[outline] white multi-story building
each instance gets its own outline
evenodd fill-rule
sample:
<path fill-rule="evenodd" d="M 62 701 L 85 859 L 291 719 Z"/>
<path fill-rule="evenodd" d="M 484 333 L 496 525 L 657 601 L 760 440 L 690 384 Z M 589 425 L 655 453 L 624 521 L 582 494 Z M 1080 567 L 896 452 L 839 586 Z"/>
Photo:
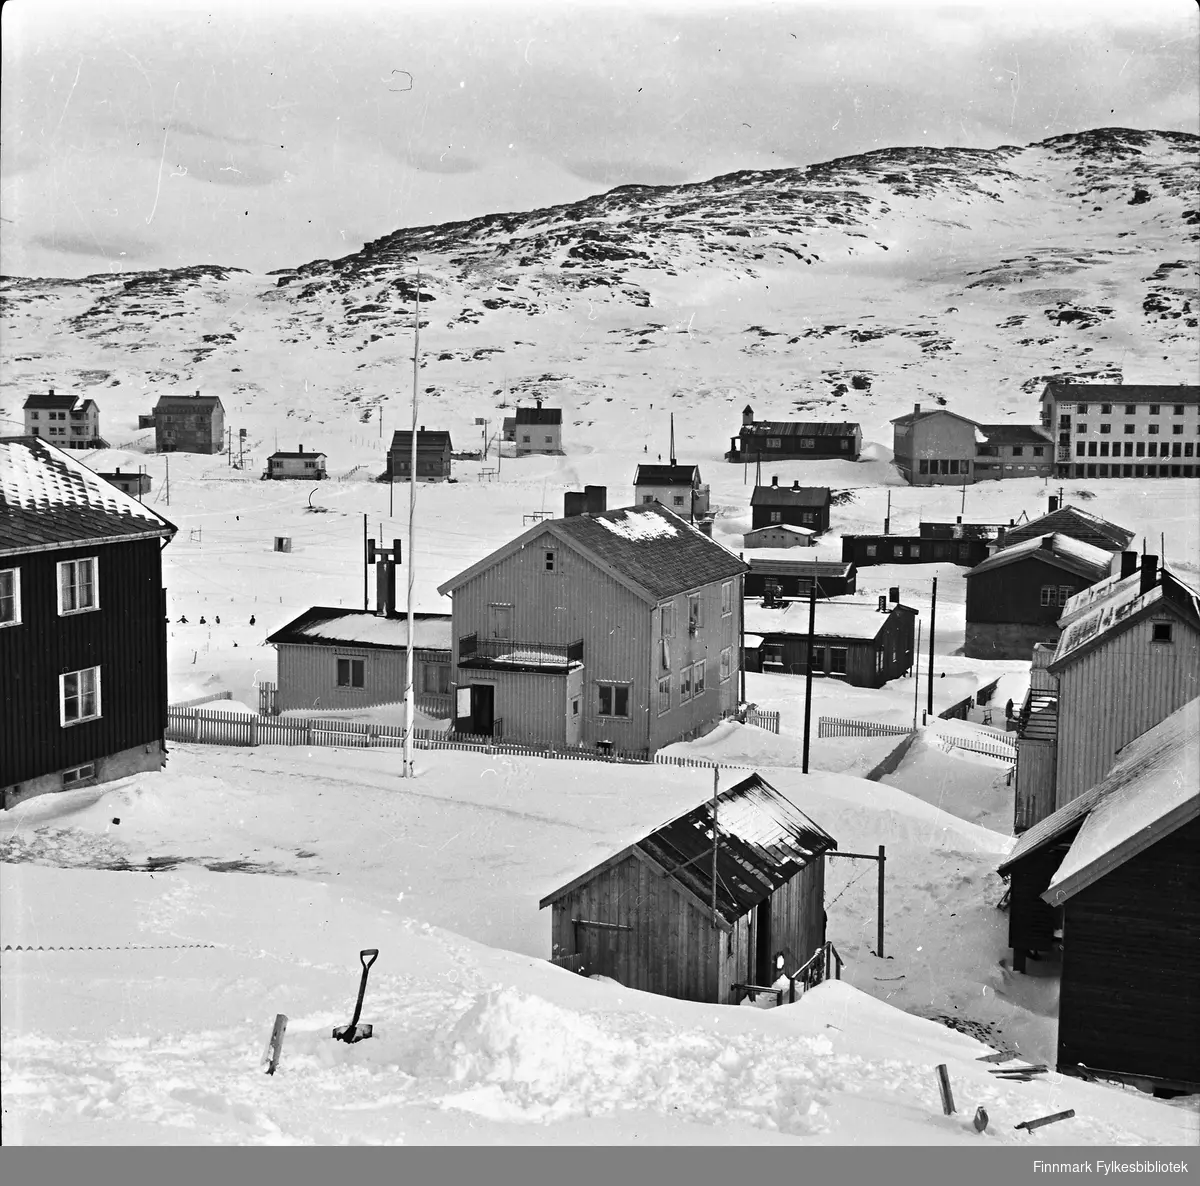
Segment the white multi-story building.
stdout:
<path fill-rule="evenodd" d="M 1055 435 L 1056 477 L 1185 477 L 1200 477 L 1200 386 L 1076 384 L 1050 382 L 1042 393 L 1042 425 Z"/>

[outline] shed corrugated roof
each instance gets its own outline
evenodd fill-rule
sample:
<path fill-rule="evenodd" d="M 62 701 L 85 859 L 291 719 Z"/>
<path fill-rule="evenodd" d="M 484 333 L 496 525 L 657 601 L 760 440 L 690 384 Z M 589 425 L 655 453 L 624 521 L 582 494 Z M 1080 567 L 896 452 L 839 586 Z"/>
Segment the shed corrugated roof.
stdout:
<path fill-rule="evenodd" d="M 562 420 L 562 410 L 557 408 L 535 407 L 517 407 L 515 419 L 517 425 L 533 424 L 552 425 L 560 425 Z"/>
<path fill-rule="evenodd" d="M 802 560 L 786 560 L 752 557 L 749 561 L 751 572 L 767 575 L 823 576 L 847 578 L 854 569 L 854 565 L 849 562 L 826 562 Z"/>
<path fill-rule="evenodd" d="M 1104 783 L 1099 783 L 1040 821 L 1021 835 L 1017 844 L 997 870 L 1000 875 L 1008 876 L 1014 866 L 1069 834 L 1072 830 L 1081 826 L 1083 820 L 1103 793 Z"/>
<path fill-rule="evenodd" d="M 317 606 L 312 607 L 268 637 L 267 642 L 275 645 L 286 644 L 337 646 L 358 646 L 374 649 L 407 649 L 407 614 L 390 618 L 366 611 Z M 414 647 L 423 650 L 451 650 L 452 614 L 414 613 Z"/>
<path fill-rule="evenodd" d="M 1099 795 L 1042 898 L 1053 906 L 1063 903 L 1200 814 L 1200 697 L 1189 702 L 1125 747 L 1107 778 L 1099 786 Z"/>
<path fill-rule="evenodd" d="M 697 465 L 681 465 L 640 464 L 636 469 L 634 487 L 642 485 L 662 485 L 690 487 L 699 482 L 700 477 Z"/>
<path fill-rule="evenodd" d="M 716 903 L 718 920 L 729 928 L 809 864 L 837 846 L 836 841 L 758 774 L 754 774 L 717 795 L 716 830 L 718 837 Z M 710 797 L 693 809 L 671 820 L 628 847 L 627 852 L 640 851 L 693 896 L 708 904 L 713 900 L 712 852 L 713 848 L 713 802 Z M 545 907 L 590 878 L 585 874 L 541 900 L 540 907 Z"/>
<path fill-rule="evenodd" d="M 1007 548 L 1048 533 L 1060 533 L 1112 552 L 1125 550 L 1133 537 L 1133 533 L 1098 516 L 1071 506 L 1065 506 L 1013 528 L 1005 533 L 1001 548 Z"/>
<path fill-rule="evenodd" d="M 78 461 L 72 454 L 36 437 L 0 438 L 0 554 L 14 554 L 45 550 L 60 545 L 109 542 L 136 537 L 172 537 L 177 530 L 174 525 Z"/>
<path fill-rule="evenodd" d="M 965 573 L 966 579 L 1007 566 L 1037 558 L 1092 581 L 1104 579 L 1110 573 L 1112 560 L 1110 552 L 1063 534 L 1051 533 L 997 551 Z"/>
<path fill-rule="evenodd" d="M 831 504 L 831 489 L 822 487 L 788 487 L 772 485 L 768 486 L 756 486 L 752 494 L 751 506 L 788 506 L 825 507 Z"/>

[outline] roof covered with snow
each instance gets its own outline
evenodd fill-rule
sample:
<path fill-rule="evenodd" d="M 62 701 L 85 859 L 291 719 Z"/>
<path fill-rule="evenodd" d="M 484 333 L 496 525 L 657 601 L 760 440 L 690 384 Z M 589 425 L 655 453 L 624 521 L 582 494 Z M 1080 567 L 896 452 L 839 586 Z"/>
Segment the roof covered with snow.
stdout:
<path fill-rule="evenodd" d="M 968 580 L 977 575 L 1011 565 L 1034 559 L 1043 561 L 1092 581 L 1098 581 L 1109 575 L 1112 561 L 1110 552 L 1060 533 L 1052 533 L 1001 549 L 979 563 L 965 574 Z"/>
<path fill-rule="evenodd" d="M 771 485 L 767 486 L 756 486 L 751 497 L 751 506 L 786 506 L 825 507 L 831 503 L 831 490 L 825 487 L 803 487 L 795 484 L 791 487 Z"/>
<path fill-rule="evenodd" d="M 748 572 L 748 566 L 733 553 L 657 502 L 620 509 L 542 521 L 439 587 L 439 592 L 447 594 L 535 539 L 548 533 L 573 547 L 646 600 L 654 601 Z"/>
<path fill-rule="evenodd" d="M 1140 572 L 1125 578 L 1111 578 L 1102 583 L 1102 592 L 1090 602 L 1076 603 L 1076 599 L 1069 600 L 1064 610 L 1066 621 L 1049 668 L 1053 672 L 1089 653 L 1108 639 L 1122 632 L 1149 615 L 1158 612 L 1181 617 L 1200 630 L 1200 593 L 1186 584 L 1172 571 L 1164 567 L 1158 571 L 1155 586 L 1143 594 Z"/>
<path fill-rule="evenodd" d="M 643 485 L 662 486 L 681 486 L 690 487 L 700 481 L 698 466 L 678 464 L 671 465 L 651 464 L 642 464 L 637 467 L 634 483 L 635 487 Z"/>
<path fill-rule="evenodd" d="M 1200 697 L 1189 702 L 1124 748 L 1108 777 L 1100 785 L 1100 796 L 1079 831 L 1043 897 L 1050 904 L 1059 905 L 1200 815 Z"/>
<path fill-rule="evenodd" d="M 312 607 L 268 637 L 267 642 L 275 644 L 338 646 L 353 646 L 382 649 L 406 649 L 408 637 L 407 613 L 392 618 L 361 610 L 317 606 Z M 450 614 L 414 613 L 414 645 L 415 649 L 451 651 L 452 618 Z"/>
<path fill-rule="evenodd" d="M 728 928 L 822 854 L 837 847 L 836 841 L 759 775 L 754 774 L 717 795 L 716 811 L 717 853 L 716 902 L 718 919 Z M 648 859 L 697 899 L 711 908 L 713 897 L 712 859 L 704 859 L 713 849 L 713 801 L 710 797 L 695 808 L 666 823 L 622 851 Z M 542 909 L 597 875 L 599 866 L 548 895 L 539 904 Z M 601 868 L 611 867 L 610 859 Z"/>
<path fill-rule="evenodd" d="M 941 407 L 935 407 L 911 412 L 891 420 L 892 425 L 910 425 L 918 421 L 935 416 L 947 416 L 977 427 L 976 422 L 960 414 Z"/>
<path fill-rule="evenodd" d="M 276 451 L 271 454 L 269 459 L 286 459 L 293 460 L 298 459 L 309 460 L 313 460 L 326 457 L 325 452 L 315 451 Z"/>
<path fill-rule="evenodd" d="M 1006 531 L 1000 547 L 1006 548 L 1049 533 L 1060 533 L 1112 552 L 1118 552 L 1126 549 L 1135 534 L 1100 517 L 1071 506 L 1064 506 Z"/>
<path fill-rule="evenodd" d="M 1084 792 L 1022 833 L 1016 845 L 1003 863 L 996 869 L 1001 876 L 1008 876 L 1015 866 L 1054 843 L 1070 836 L 1082 823 L 1092 808 L 1104 792 L 1105 783 L 1100 783 Z"/>
<path fill-rule="evenodd" d="M 53 549 L 59 546 L 110 542 L 139 537 L 172 537 L 177 530 L 173 524 L 87 467 L 68 451 L 62 450 L 37 437 L 0 438 L 0 553 L 8 555 Z"/>
<path fill-rule="evenodd" d="M 869 640 L 875 639 L 895 610 L 915 615 L 916 611 L 904 605 L 891 605 L 886 612 L 879 612 L 877 600 L 866 600 L 847 597 L 817 599 L 815 603 L 815 632 L 818 637 Z M 809 601 L 800 599 L 780 608 L 768 608 L 748 601 L 745 607 L 745 629 L 768 636 L 781 634 L 808 635 Z"/>
<path fill-rule="evenodd" d="M 761 534 L 772 532 L 783 532 L 805 537 L 810 537 L 817 533 L 812 529 L 789 524 L 777 523 L 753 529 L 744 533 L 745 539 Z"/>

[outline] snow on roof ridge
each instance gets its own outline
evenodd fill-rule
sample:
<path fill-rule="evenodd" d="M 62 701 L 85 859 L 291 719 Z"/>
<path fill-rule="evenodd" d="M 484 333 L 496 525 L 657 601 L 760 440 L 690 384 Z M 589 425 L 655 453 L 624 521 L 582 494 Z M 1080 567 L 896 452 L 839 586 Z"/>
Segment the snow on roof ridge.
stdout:
<path fill-rule="evenodd" d="M 615 535 L 631 541 L 640 541 L 678 536 L 678 529 L 652 507 L 644 508 L 628 508 L 595 516 L 593 520 Z"/>

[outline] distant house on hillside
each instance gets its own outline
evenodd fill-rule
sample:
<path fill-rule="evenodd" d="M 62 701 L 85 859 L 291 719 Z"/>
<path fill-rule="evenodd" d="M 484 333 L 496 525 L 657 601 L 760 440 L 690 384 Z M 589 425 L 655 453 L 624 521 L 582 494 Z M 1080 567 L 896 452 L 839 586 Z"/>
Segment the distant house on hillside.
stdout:
<path fill-rule="evenodd" d="M 69 453 L 33 436 L 0 440 L 0 796 L 5 807 L 36 795 L 97 783 L 163 767 L 167 710 L 167 649 L 161 553 L 176 527 L 90 470 Z"/>
<path fill-rule="evenodd" d="M 1009 938 L 1015 971 L 1025 971 L 1027 957 L 1062 949 L 1057 1071 L 1113 1078 L 1160 1090 L 1196 1090 L 1200 1085 L 1200 1034 L 1194 1002 L 1200 995 L 1200 967 L 1194 938 L 1200 923 L 1200 886 L 1196 855 L 1200 850 L 1200 699 L 1194 698 L 1128 743 L 1101 779 L 1025 832 L 998 872 L 1009 881 Z"/>
<path fill-rule="evenodd" d="M 408 615 L 314 606 L 270 635 L 266 641 L 276 647 L 278 658 L 276 710 L 340 710 L 403 702 L 407 683 Z M 448 718 L 453 713 L 450 680 L 452 618 L 449 614 L 414 613 L 414 706 L 433 717 Z"/>
<path fill-rule="evenodd" d="M 656 503 L 605 511 L 603 487 L 594 513 L 580 513 L 580 501 L 567 496 L 567 516 L 538 523 L 438 588 L 453 596 L 456 726 L 460 731 L 565 747 L 596 746 L 630 752 L 653 752 L 671 742 L 704 734 L 736 705 L 743 561 L 670 510 Z"/>
<path fill-rule="evenodd" d="M 25 435 L 43 438 L 61 448 L 76 450 L 107 447 L 107 442 L 100 437 L 99 408 L 91 398 L 81 400 L 75 395 L 56 395 L 51 388 L 47 394 L 35 394 L 28 397 L 24 403 Z"/>
<path fill-rule="evenodd" d="M 877 601 L 834 598 L 816 601 L 813 652 L 813 674 L 841 679 L 856 687 L 880 687 L 908 671 L 913 664 L 916 610 L 900 604 L 890 604 L 881 596 Z M 747 643 L 747 670 L 804 674 L 807 670 L 809 602 L 794 601 L 779 609 L 747 604 L 745 615 L 747 635 L 761 640 L 756 647 Z"/>
<path fill-rule="evenodd" d="M 998 548 L 1009 547 L 1051 533 L 1059 533 L 1111 552 L 1123 552 L 1134 538 L 1134 533 L 1100 517 L 1072 506 L 1059 505 L 1058 497 L 1049 498 L 1049 513 L 1017 526 L 1010 526 L 998 541 Z"/>
<path fill-rule="evenodd" d="M 983 424 L 942 408 L 923 410 L 918 402 L 912 412 L 892 420 L 894 465 L 911 485 L 962 485 L 978 481 L 1020 477 L 1047 477 L 1053 470 L 1053 440 L 1039 425 Z"/>
<path fill-rule="evenodd" d="M 773 476 L 771 486 L 755 486 L 751 500 L 752 528 L 788 525 L 807 529 L 819 535 L 829 530 L 832 495 L 828 487 L 801 487 L 797 479 L 790 488 L 778 486 L 778 476 Z"/>
<path fill-rule="evenodd" d="M 753 774 L 715 797 L 715 856 L 713 797 L 643 836 L 541 899 L 540 908 L 551 907 L 552 960 L 586 975 L 606 976 L 629 988 L 702 1003 L 738 1005 L 750 987 L 773 985 L 780 975 L 798 972 L 825 943 L 824 857 L 838 842 L 759 775 Z"/>
<path fill-rule="evenodd" d="M 1058 618 L 1070 597 L 1110 575 L 1112 560 L 1110 553 L 1064 535 L 1050 534 L 997 551 L 967 572 L 965 655 L 974 658 L 997 659 L 1027 659 L 1035 643 L 1055 641 L 1059 633 Z"/>
<path fill-rule="evenodd" d="M 149 474 L 142 472 L 124 472 L 118 467 L 114 472 L 102 473 L 97 471 L 97 476 L 109 482 L 125 493 L 139 499 L 144 494 L 150 492 L 152 483 Z"/>
<path fill-rule="evenodd" d="M 562 437 L 562 410 L 555 408 L 544 408 L 540 397 L 534 408 L 517 407 L 515 418 L 515 439 L 517 455 L 540 454 L 563 454 Z"/>
<path fill-rule="evenodd" d="M 917 536 L 851 534 L 842 537 L 842 561 L 860 567 L 879 565 L 947 563 L 971 567 L 986 559 L 992 549 L 986 538 L 967 536 L 955 538 L 928 535 L 923 532 Z"/>
<path fill-rule="evenodd" d="M 746 462 L 782 460 L 820 460 L 837 459 L 857 461 L 861 452 L 862 437 L 860 424 L 851 422 L 755 422 L 752 407 L 748 404 L 743 411 L 743 422 L 739 435 L 732 438 L 730 450 L 726 454 L 726 459 L 735 462 Z"/>
<path fill-rule="evenodd" d="M 635 473 L 635 499 L 638 504 L 657 502 L 691 521 L 708 515 L 710 488 L 702 484 L 698 466 L 675 464 L 640 464 Z"/>
<path fill-rule="evenodd" d="M 427 430 L 422 425 L 417 434 L 417 482 L 445 481 L 451 477 L 453 449 L 450 432 L 442 430 Z M 394 433 L 389 450 L 387 471 L 393 481 L 409 481 L 411 476 L 412 452 L 412 430 L 399 430 Z"/>
<path fill-rule="evenodd" d="M 157 402 L 153 411 L 156 436 L 156 450 L 160 452 L 186 452 L 202 454 L 218 454 L 225 448 L 224 408 L 219 398 L 214 396 L 202 397 L 198 391 L 195 396 L 163 396 Z"/>
<path fill-rule="evenodd" d="M 1056 476 L 1061 478 L 1132 477 L 1200 477 L 1200 385 L 1173 385 L 1080 384 L 1052 381 L 1045 386 L 1041 398 L 1041 424 L 1056 436 Z"/>
<path fill-rule="evenodd" d="M 266 471 L 263 475 L 264 479 L 277 480 L 295 479 L 306 480 L 323 480 L 327 477 L 326 466 L 326 454 L 319 452 L 305 452 L 302 444 L 296 452 L 276 451 L 269 456 Z"/>
<path fill-rule="evenodd" d="M 856 586 L 856 571 L 853 564 L 802 560 L 785 560 L 750 558 L 750 569 L 745 578 L 745 593 L 747 598 L 763 598 L 776 601 L 785 599 L 808 598 L 815 580 L 818 598 L 826 598 L 855 593 Z"/>

